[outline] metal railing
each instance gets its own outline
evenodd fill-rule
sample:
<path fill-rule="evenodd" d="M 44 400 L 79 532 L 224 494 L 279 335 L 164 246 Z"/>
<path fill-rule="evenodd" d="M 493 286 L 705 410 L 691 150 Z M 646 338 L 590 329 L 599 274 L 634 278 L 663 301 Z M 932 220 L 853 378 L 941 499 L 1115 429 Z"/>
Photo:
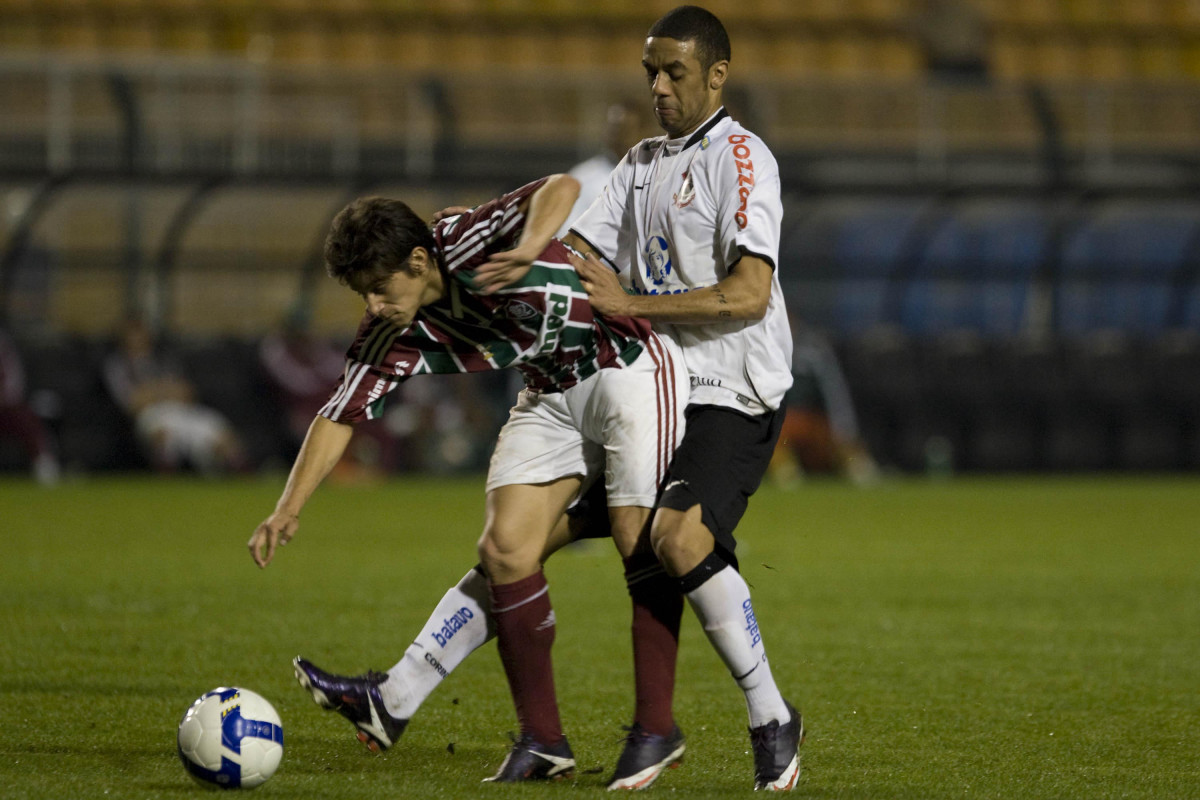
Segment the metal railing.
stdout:
<path fill-rule="evenodd" d="M 638 74 L 471 72 L 432 74 L 375 69 L 269 67 L 251 62 L 175 59 L 112 61 L 0 57 L 0 173 L 61 174 L 78 171 L 169 176 L 195 174 L 402 178 L 479 177 L 589 154 L 598 144 L 605 105 L 613 100 L 645 94 Z M 1029 182 L 1070 179 L 1098 182 L 1191 180 L 1194 143 L 1200 140 L 1200 88 L 1193 84 L 1025 84 L 994 82 L 767 80 L 734 82 L 727 93 L 733 112 L 763 136 L 785 165 L 804 164 L 806 178 L 828 181 Z M 893 173 L 879 168 L 885 158 Z"/>

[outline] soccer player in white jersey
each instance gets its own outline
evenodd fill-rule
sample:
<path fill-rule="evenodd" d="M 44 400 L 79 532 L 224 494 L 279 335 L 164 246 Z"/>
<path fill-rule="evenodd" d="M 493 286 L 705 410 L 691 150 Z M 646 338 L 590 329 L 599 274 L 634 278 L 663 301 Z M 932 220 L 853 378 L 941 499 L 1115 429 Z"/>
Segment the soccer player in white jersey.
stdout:
<path fill-rule="evenodd" d="M 483 573 L 472 570 L 448 597 L 464 598 L 431 633 L 431 641 L 467 640 L 463 623 L 491 617 L 522 733 L 492 781 L 508 782 L 563 777 L 576 767 L 560 723 L 550 657 L 556 624 L 540 562 L 562 539 L 561 517 L 591 476 L 603 472 L 612 535 L 623 557 L 646 545 L 647 522 L 680 431 L 687 377 L 676 347 L 641 319 L 595 316 L 563 244 L 552 238 L 578 193 L 578 182 L 562 175 L 544 179 L 429 227 L 399 200 L 364 197 L 336 216 L 325 250 L 328 273 L 364 297 L 367 307 L 339 385 L 312 424 L 274 512 L 256 528 L 248 544 L 254 561 L 263 568 L 296 533 L 301 508 L 344 452 L 356 421 L 377 417 L 386 395 L 404 380 L 420 374 L 482 371 L 514 367 L 527 383 L 497 441 L 488 473 L 485 527 L 478 547 Z M 422 637 L 391 672 L 348 677 L 330 674 L 297 657 L 295 676 L 319 704 L 342 714 L 358 728 L 359 739 L 375 750 L 389 748 L 408 723 L 406 673 L 424 648 L 424 666 L 445 671 Z"/>
<path fill-rule="evenodd" d="M 577 265 L 597 312 L 640 316 L 681 345 L 691 381 L 686 430 L 652 520 L 651 540 L 656 555 L 696 613 L 711 642 L 746 695 L 754 754 L 756 789 L 792 789 L 796 784 L 803 731 L 801 716 L 780 694 L 768 663 L 746 582 L 738 572 L 733 532 L 768 465 L 785 414 L 780 404 L 790 384 L 791 337 L 776 269 L 782 207 L 777 162 L 762 140 L 729 117 L 721 101 L 732 53 L 727 35 L 717 17 L 696 6 L 681 6 L 662 17 L 648 31 L 642 61 L 664 137 L 646 140 L 631 149 L 614 171 L 602 196 L 573 225 L 566 241 L 589 256 Z M 640 703 L 622 761 L 662 769 L 652 754 L 669 752 L 680 735 L 669 715 L 645 713 Z M 663 590 L 642 599 L 649 616 L 678 625 L 677 594 Z M 627 786 L 619 763 L 614 785 Z M 670 696 L 662 696 L 656 706 L 670 709 Z M 659 645 L 669 647 L 671 636 L 659 636 Z M 671 660 L 674 654 L 663 651 L 656 657 Z"/>

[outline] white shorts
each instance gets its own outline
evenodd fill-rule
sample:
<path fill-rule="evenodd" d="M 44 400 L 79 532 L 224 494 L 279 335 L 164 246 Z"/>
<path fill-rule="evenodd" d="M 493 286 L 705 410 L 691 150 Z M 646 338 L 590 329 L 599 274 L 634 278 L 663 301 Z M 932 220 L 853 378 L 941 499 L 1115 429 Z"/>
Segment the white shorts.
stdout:
<path fill-rule="evenodd" d="M 523 390 L 498 438 L 488 471 L 487 490 L 514 484 L 541 484 L 576 475 L 584 477 L 583 490 L 603 472 L 610 507 L 637 506 L 652 508 L 673 453 L 682 436 L 688 393 L 688 376 L 680 350 L 669 338 L 652 335 L 644 353 L 629 367 L 604 369 L 564 392 L 548 394 Z"/>

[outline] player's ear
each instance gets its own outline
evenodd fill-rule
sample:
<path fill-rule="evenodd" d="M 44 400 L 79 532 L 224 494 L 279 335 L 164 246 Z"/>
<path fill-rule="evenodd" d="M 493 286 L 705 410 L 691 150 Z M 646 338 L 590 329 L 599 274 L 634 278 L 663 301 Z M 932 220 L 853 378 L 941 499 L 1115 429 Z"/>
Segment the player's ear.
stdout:
<path fill-rule="evenodd" d="M 727 78 L 729 64 L 728 60 L 721 60 L 716 62 L 709 68 L 708 75 L 710 89 L 715 91 L 721 89 Z"/>
<path fill-rule="evenodd" d="M 412 274 L 418 276 L 423 274 L 431 267 L 431 255 L 426 248 L 419 246 L 412 250 L 409 257 L 406 261 L 406 268 Z"/>

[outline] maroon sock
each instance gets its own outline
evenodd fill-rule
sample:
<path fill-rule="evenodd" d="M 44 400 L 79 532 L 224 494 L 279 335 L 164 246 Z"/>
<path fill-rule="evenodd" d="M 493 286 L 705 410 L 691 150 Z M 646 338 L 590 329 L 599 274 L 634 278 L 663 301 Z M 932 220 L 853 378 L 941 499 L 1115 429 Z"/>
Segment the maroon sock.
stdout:
<path fill-rule="evenodd" d="M 625 560 L 625 575 L 633 606 L 632 627 L 636 701 L 634 721 L 647 731 L 662 736 L 669 735 L 675 726 L 672 707 L 679 633 L 684 601 L 676 581 L 667 574 L 651 554 L 639 554 Z"/>
<path fill-rule="evenodd" d="M 522 735 L 528 735 L 545 746 L 555 746 L 563 737 L 556 697 L 551 658 L 551 650 L 555 637 L 555 622 L 544 574 L 540 571 L 529 577 L 509 584 L 490 585 L 493 614 L 497 630 L 498 648 L 513 698 Z"/>

